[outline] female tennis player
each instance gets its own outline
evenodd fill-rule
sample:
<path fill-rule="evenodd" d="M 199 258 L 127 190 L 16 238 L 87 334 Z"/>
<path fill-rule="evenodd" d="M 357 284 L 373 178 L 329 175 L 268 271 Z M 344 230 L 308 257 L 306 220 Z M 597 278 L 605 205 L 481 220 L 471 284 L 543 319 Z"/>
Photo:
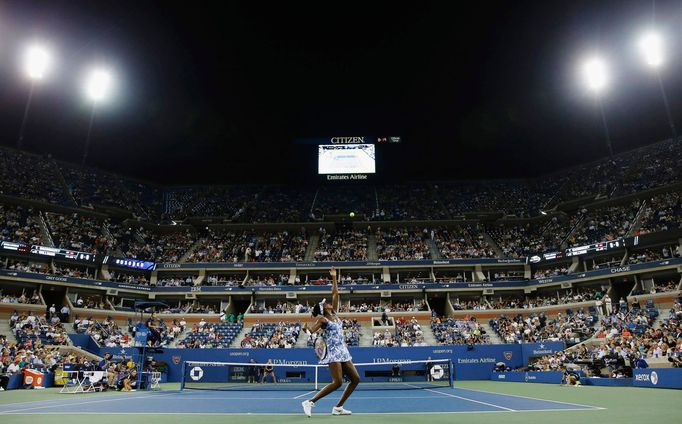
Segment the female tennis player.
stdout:
<path fill-rule="evenodd" d="M 321 334 L 316 341 L 315 350 L 321 364 L 328 364 L 330 373 L 332 377 L 332 382 L 324 387 L 311 399 L 302 402 L 303 412 L 310 418 L 316 401 L 339 389 L 343 383 L 344 374 L 350 381 L 337 404 L 332 408 L 332 415 L 350 415 L 351 411 L 344 409 L 343 405 L 359 383 L 360 378 L 356 369 L 352 362 L 352 358 L 346 345 L 341 321 L 336 314 L 339 303 L 339 294 L 337 284 L 337 276 L 336 269 L 332 267 L 330 273 L 332 280 L 332 304 L 327 303 L 323 300 L 313 308 L 312 315 L 316 319 L 312 326 L 305 324 L 304 329 L 310 334 L 322 329 Z"/>

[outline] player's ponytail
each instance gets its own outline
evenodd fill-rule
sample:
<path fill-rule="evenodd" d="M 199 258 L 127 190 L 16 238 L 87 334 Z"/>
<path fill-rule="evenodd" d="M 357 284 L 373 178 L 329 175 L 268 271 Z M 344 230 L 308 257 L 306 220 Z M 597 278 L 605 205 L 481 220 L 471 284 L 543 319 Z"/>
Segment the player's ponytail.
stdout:
<path fill-rule="evenodd" d="M 320 304 L 317 304 L 313 307 L 312 312 L 312 316 L 315 317 L 316 317 L 322 314 L 322 312 Z"/>

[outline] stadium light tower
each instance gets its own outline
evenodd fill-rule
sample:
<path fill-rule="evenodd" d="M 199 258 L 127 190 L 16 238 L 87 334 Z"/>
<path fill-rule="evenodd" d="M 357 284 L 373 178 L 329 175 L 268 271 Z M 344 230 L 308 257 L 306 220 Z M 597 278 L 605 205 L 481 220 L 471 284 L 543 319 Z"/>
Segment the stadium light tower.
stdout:
<path fill-rule="evenodd" d="M 605 138 L 610 157 L 614 156 L 611 143 L 610 134 L 601 98 L 602 94 L 606 89 L 608 85 L 608 69 L 605 61 L 596 55 L 585 60 L 582 66 L 582 74 L 586 86 L 594 95 L 598 104 L 605 134 Z"/>
<path fill-rule="evenodd" d="M 673 138 L 673 140 L 677 140 L 677 133 L 670 109 L 668 99 L 660 73 L 660 69 L 665 61 L 665 49 L 663 37 L 657 31 L 647 31 L 640 36 L 637 45 L 643 60 L 654 72 L 658 81 L 661 94 Z"/>
<path fill-rule="evenodd" d="M 95 68 L 88 73 L 85 83 L 85 93 L 87 98 L 91 103 L 91 112 L 88 130 L 82 160 L 83 166 L 86 162 L 89 151 L 92 129 L 96 110 L 98 105 L 105 101 L 110 97 L 113 85 L 113 79 L 111 74 L 108 70 L 101 68 Z"/>
<path fill-rule="evenodd" d="M 24 134 L 28 116 L 32 102 L 33 94 L 36 83 L 44 79 L 51 65 L 51 56 L 48 50 L 42 45 L 35 44 L 28 47 L 24 54 L 22 66 L 24 74 L 30 81 L 30 87 L 18 138 L 17 143 L 17 148 L 20 149 L 23 147 Z"/>

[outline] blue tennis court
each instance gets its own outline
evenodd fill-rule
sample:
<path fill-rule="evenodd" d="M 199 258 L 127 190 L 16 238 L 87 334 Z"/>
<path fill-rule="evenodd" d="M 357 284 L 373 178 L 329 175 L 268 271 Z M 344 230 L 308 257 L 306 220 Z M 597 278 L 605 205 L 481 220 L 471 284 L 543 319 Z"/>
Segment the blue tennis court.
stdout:
<path fill-rule="evenodd" d="M 83 397 L 68 395 L 58 399 L 0 405 L 0 414 L 67 414 L 71 415 L 86 414 L 189 414 L 302 415 L 301 401 L 310 397 L 315 392 L 277 391 L 258 392 L 220 391 L 172 391 L 105 394 Z M 498 413 L 597 410 L 602 408 L 593 406 L 459 388 L 446 388 L 437 389 L 403 390 L 368 390 L 355 392 L 345 406 L 356 414 L 436 414 L 459 413 Z M 316 414 L 328 415 L 341 394 L 340 390 L 317 403 L 312 416 Z"/>

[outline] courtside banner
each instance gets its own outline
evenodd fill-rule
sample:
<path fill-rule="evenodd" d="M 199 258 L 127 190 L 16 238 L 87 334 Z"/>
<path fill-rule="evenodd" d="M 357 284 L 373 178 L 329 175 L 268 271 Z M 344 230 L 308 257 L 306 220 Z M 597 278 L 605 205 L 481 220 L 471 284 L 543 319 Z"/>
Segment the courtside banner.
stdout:
<path fill-rule="evenodd" d="M 516 382 L 538 383 L 553 384 L 561 384 L 563 375 L 561 371 L 548 371 L 544 372 L 538 371 L 530 371 L 528 372 L 495 372 L 491 373 L 490 378 L 493 381 Z"/>
<path fill-rule="evenodd" d="M 449 359 L 453 362 L 456 380 L 489 380 L 496 363 L 501 362 L 514 369 L 523 365 L 522 344 L 504 344 L 502 345 L 474 345 L 472 349 L 464 345 L 444 345 L 420 347 L 390 348 L 360 347 L 349 347 L 354 362 L 379 364 L 406 361 L 425 360 L 430 357 L 434 359 Z M 270 358 L 275 366 L 275 372 L 278 378 L 285 378 L 282 370 L 278 370 L 277 365 L 306 365 L 319 364 L 313 348 L 275 349 L 188 349 L 164 348 L 162 353 L 152 354 L 156 360 L 165 362 L 168 366 L 168 382 L 180 381 L 183 361 L 214 362 L 249 362 L 252 358 L 257 363 L 266 363 Z M 138 354 L 136 348 L 99 348 L 99 355 L 102 356 L 107 352 L 111 353 L 116 360 Z M 528 350 L 542 350 L 539 343 L 528 344 Z"/>
<path fill-rule="evenodd" d="M 635 369 L 633 372 L 633 385 L 638 387 L 661 388 L 682 389 L 682 368 L 650 368 L 646 369 Z"/>

